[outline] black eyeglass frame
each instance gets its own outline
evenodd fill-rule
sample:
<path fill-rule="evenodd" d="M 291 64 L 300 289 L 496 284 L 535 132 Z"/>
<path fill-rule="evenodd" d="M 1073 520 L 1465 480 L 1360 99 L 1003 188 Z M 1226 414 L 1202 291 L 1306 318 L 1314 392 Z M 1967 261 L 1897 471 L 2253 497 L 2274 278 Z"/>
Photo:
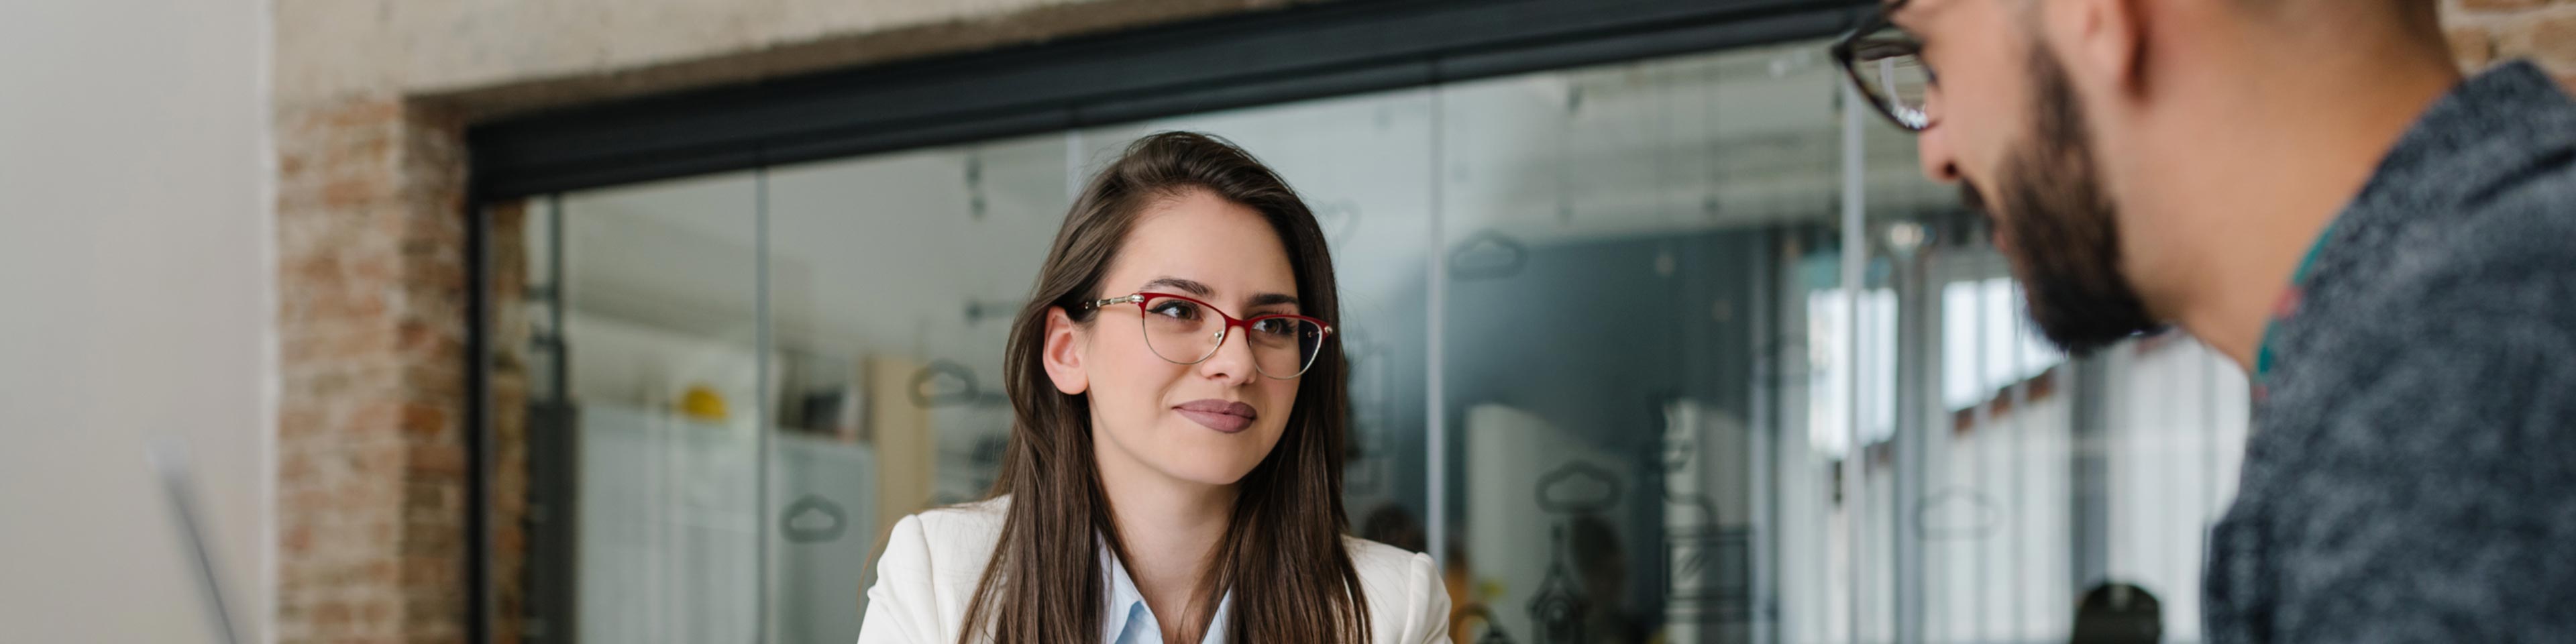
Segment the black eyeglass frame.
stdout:
<path fill-rule="evenodd" d="M 1912 0 L 1897 0 L 1872 13 L 1855 28 L 1837 39 L 1828 49 L 1844 72 L 1848 80 L 1881 116 L 1905 131 L 1919 133 L 1934 125 L 1927 108 L 1901 106 L 1862 76 L 1859 66 L 1867 61 L 1860 60 L 1863 53 L 1876 53 L 1875 48 L 1896 48 L 1895 52 L 1885 56 L 1872 56 L 1871 61 L 1897 56 L 1913 56 L 1920 62 L 1923 44 L 1919 38 L 1895 26 L 1888 17 L 1906 6 Z M 1897 39 L 1873 38 L 1875 34 L 1892 29 L 1903 36 Z M 1925 63 L 1927 81 L 1938 78 Z"/>

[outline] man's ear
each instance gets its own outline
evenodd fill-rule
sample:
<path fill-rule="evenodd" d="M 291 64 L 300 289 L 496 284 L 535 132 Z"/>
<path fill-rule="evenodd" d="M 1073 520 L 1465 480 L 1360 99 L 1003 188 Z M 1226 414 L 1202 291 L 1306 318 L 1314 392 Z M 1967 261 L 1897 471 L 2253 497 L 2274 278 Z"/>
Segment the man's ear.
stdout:
<path fill-rule="evenodd" d="M 2147 42 L 2146 0 L 2040 0 L 2050 11 L 2043 18 L 2050 30 L 2064 37 L 2056 46 L 2075 82 L 2123 94 L 2135 92 L 2145 87 L 2144 47 Z"/>
<path fill-rule="evenodd" d="M 1088 374 L 1082 363 L 1085 340 L 1078 326 L 1062 307 L 1051 307 L 1047 314 L 1047 322 L 1040 358 L 1048 376 L 1059 391 L 1069 395 L 1080 395 L 1088 390 Z"/>

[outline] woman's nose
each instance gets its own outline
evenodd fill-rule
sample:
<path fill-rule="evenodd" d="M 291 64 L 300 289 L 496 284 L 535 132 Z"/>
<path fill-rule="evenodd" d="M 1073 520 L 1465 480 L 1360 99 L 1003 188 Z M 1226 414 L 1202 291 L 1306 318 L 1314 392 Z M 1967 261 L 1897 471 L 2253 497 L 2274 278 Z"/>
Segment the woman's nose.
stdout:
<path fill-rule="evenodd" d="M 1199 371 L 1203 376 L 1220 381 L 1230 386 L 1239 385 L 1250 380 L 1254 373 L 1253 357 L 1246 330 L 1229 328 L 1224 333 L 1215 352 L 1199 365 Z"/>

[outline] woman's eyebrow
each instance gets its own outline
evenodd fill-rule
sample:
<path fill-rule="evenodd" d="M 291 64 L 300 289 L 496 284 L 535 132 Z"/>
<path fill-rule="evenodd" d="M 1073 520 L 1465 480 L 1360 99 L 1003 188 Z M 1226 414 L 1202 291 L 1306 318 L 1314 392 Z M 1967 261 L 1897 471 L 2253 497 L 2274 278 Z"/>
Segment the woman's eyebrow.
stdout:
<path fill-rule="evenodd" d="M 1149 291 L 1161 287 L 1167 287 L 1183 291 L 1191 295 L 1202 298 L 1213 297 L 1213 289 L 1203 283 L 1184 278 L 1166 276 L 1159 277 L 1144 284 L 1140 289 Z M 1259 293 L 1248 299 L 1246 306 L 1250 308 L 1277 305 L 1296 305 L 1301 303 L 1296 296 L 1283 293 Z"/>
<path fill-rule="evenodd" d="M 1140 290 L 1152 290 L 1159 286 L 1166 286 L 1178 289 L 1201 298 L 1211 297 L 1213 292 L 1209 287 L 1202 283 L 1192 280 L 1169 276 L 1157 278 L 1144 284 Z"/>

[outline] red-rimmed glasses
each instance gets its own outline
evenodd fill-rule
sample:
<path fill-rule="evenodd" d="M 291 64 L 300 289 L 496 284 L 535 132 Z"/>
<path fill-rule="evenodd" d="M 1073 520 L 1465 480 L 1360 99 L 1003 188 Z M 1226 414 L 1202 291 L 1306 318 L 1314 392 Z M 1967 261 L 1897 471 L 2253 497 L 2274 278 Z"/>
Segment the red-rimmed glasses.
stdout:
<path fill-rule="evenodd" d="M 1148 346 L 1159 357 L 1177 364 L 1199 364 L 1214 355 L 1232 329 L 1243 328 L 1257 371 L 1266 377 L 1283 380 L 1296 378 L 1312 366 L 1326 340 L 1335 332 L 1332 326 L 1321 319 L 1291 314 L 1266 314 L 1240 320 L 1205 302 L 1185 296 L 1164 293 L 1142 292 L 1126 296 L 1085 302 L 1086 308 L 1099 309 L 1130 302 L 1140 306 L 1143 333 Z"/>

